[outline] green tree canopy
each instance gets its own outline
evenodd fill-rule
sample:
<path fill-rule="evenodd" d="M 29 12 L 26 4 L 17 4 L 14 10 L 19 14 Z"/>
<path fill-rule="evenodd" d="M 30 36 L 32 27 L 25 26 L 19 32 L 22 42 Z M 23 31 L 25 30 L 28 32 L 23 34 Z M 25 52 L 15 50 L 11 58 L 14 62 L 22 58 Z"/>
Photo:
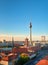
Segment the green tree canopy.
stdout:
<path fill-rule="evenodd" d="M 28 60 L 29 62 L 29 58 L 28 55 L 23 53 L 23 54 L 20 55 L 20 57 L 17 62 L 16 61 L 14 65 L 24 65 Z"/>

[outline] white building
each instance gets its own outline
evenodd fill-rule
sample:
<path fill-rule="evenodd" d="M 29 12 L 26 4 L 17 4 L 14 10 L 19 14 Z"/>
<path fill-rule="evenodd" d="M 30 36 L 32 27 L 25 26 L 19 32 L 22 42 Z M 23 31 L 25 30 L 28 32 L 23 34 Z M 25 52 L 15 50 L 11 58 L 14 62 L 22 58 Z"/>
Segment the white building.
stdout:
<path fill-rule="evenodd" d="M 0 64 L 7 65 L 8 65 L 8 61 L 4 61 L 2 60 L 1 59 Z"/>

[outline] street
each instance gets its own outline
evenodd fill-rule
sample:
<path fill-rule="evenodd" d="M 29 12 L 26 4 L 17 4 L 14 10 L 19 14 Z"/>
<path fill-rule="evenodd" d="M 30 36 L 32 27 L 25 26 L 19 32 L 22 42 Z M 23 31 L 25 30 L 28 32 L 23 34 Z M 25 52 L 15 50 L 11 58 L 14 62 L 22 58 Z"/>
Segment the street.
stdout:
<path fill-rule="evenodd" d="M 44 56 L 48 55 L 48 50 L 41 50 L 35 59 L 31 60 L 24 65 L 36 65 L 37 62 L 41 60 Z"/>

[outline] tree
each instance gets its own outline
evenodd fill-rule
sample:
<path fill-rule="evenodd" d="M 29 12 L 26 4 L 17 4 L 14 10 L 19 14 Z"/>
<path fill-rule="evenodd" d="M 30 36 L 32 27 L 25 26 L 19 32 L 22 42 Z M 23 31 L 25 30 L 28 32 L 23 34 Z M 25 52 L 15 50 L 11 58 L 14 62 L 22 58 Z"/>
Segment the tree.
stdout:
<path fill-rule="evenodd" d="M 16 61 L 14 65 L 24 65 L 28 60 L 29 62 L 29 58 L 27 54 L 24 53 L 20 55 L 20 57 L 17 62 Z"/>

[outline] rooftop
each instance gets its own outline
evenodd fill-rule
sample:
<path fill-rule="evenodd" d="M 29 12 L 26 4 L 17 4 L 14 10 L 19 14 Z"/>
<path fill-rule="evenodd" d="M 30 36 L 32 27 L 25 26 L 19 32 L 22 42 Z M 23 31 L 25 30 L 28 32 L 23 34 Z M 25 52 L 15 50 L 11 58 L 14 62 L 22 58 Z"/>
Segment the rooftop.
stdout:
<path fill-rule="evenodd" d="M 48 65 L 48 56 L 46 56 L 41 60 L 35 65 Z"/>

